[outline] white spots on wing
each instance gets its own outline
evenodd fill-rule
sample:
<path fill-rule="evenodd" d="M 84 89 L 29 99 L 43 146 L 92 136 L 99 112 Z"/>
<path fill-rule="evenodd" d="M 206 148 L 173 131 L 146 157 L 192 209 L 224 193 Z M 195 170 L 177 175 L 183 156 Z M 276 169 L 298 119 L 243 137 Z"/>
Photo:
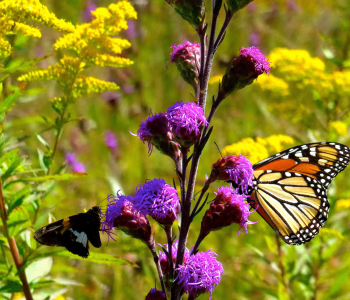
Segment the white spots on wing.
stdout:
<path fill-rule="evenodd" d="M 87 236 L 84 231 L 80 233 L 76 231 L 71 228 L 69 230 L 77 237 L 76 242 L 82 243 L 85 248 L 87 246 L 87 242 L 88 240 Z"/>
<path fill-rule="evenodd" d="M 335 145 L 335 147 L 338 151 L 339 150 L 341 149 L 340 145 Z"/>
<path fill-rule="evenodd" d="M 284 159 L 289 159 L 289 155 L 288 154 L 284 156 L 281 157 Z"/>
<path fill-rule="evenodd" d="M 291 173 L 289 172 L 285 172 L 285 175 L 288 177 L 292 176 L 291 175 Z"/>
<path fill-rule="evenodd" d="M 301 151 L 299 151 L 295 153 L 295 156 L 298 157 L 302 157 L 303 155 Z"/>

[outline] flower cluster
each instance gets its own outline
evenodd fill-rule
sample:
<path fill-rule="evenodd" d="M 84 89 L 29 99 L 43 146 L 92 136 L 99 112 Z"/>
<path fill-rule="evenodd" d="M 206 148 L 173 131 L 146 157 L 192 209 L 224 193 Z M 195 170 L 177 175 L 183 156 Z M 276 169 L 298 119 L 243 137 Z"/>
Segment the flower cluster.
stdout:
<path fill-rule="evenodd" d="M 229 181 L 233 182 L 235 186 L 239 186 L 242 192 L 247 192 L 248 188 L 252 186 L 253 170 L 251 162 L 244 156 L 227 155 L 223 158 L 220 158 L 216 163 L 212 165 L 212 170 L 207 182 L 207 185 L 217 180 Z"/>
<path fill-rule="evenodd" d="M 111 234 L 114 229 L 122 230 L 126 234 L 138 239 L 147 244 L 150 244 L 152 241 L 152 231 L 148 220 L 146 216 L 140 213 L 134 209 L 134 198 L 131 196 L 125 196 L 119 193 L 118 192 L 117 196 L 108 196 L 108 202 L 106 212 L 101 215 L 102 222 L 101 223 L 101 230 L 109 234 L 109 236 L 113 239 Z"/>
<path fill-rule="evenodd" d="M 154 179 L 142 184 L 138 185 L 137 190 L 134 197 L 134 208 L 142 214 L 151 216 L 155 220 L 161 224 L 171 224 L 177 219 L 177 215 L 180 211 L 180 204 L 176 189 L 167 184 L 164 179 Z"/>
<path fill-rule="evenodd" d="M 40 30 L 32 25 L 28 25 L 27 22 L 35 21 L 51 28 L 64 32 L 71 32 L 74 30 L 74 26 L 70 23 L 58 18 L 52 13 L 38 0 L 5 0 L 0 2 L 0 56 L 0 60 L 10 55 L 12 51 L 12 48 L 9 42 L 5 39 L 5 35 L 12 34 L 22 34 L 40 39 L 41 35 Z"/>
<path fill-rule="evenodd" d="M 276 153 L 281 151 L 286 145 L 291 145 L 295 142 L 292 137 L 284 135 L 273 135 L 266 138 L 257 137 L 256 140 L 250 138 L 246 138 L 236 143 L 227 146 L 223 148 L 222 153 L 224 155 L 246 155 L 252 163 L 256 163 Z"/>
<path fill-rule="evenodd" d="M 178 102 L 171 106 L 166 113 L 161 113 L 149 116 L 145 122 L 142 122 L 138 131 L 137 135 L 143 142 L 147 142 L 149 147 L 149 152 L 152 152 L 152 146 L 154 146 L 163 153 L 175 159 L 179 157 L 179 150 L 180 146 L 188 148 L 194 144 L 200 137 L 202 130 L 208 123 L 201 108 L 196 103 L 188 102 L 189 103 Z"/>
<path fill-rule="evenodd" d="M 222 80 L 222 84 L 220 88 L 220 93 L 224 98 L 229 94 L 235 90 L 241 89 L 250 84 L 262 74 L 265 73 L 270 74 L 269 70 L 272 68 L 269 62 L 257 47 L 252 46 L 248 48 L 240 48 L 240 55 L 232 60 Z"/>
<path fill-rule="evenodd" d="M 220 282 L 222 273 L 224 273 L 222 265 L 216 258 L 217 254 L 209 250 L 206 252 L 200 252 L 194 255 L 191 255 L 187 260 L 186 264 L 179 266 L 178 271 L 178 276 L 175 280 L 183 286 L 185 293 L 189 293 L 193 299 L 197 296 L 203 293 L 210 292 L 210 296 L 216 287 Z"/>
<path fill-rule="evenodd" d="M 89 67 L 95 66 L 104 67 L 121 67 L 131 65 L 132 61 L 120 55 L 123 49 L 130 47 L 130 43 L 126 40 L 118 37 L 112 37 L 119 34 L 121 30 L 127 29 L 126 18 L 136 18 L 136 12 L 129 2 L 125 1 L 121 1 L 116 4 L 111 4 L 106 8 L 98 8 L 92 12 L 93 20 L 89 23 L 78 25 L 69 33 L 58 39 L 54 45 L 55 50 L 67 50 L 77 54 L 74 56 L 65 56 L 55 65 L 50 67 L 46 70 L 35 71 L 21 76 L 17 79 L 20 81 L 56 80 L 61 87 L 66 97 L 62 97 L 61 100 L 70 101 L 91 93 L 101 93 L 110 90 L 116 90 L 120 88 L 113 82 L 107 82 L 94 77 L 81 75 L 82 72 Z"/>
<path fill-rule="evenodd" d="M 209 208 L 206 212 L 202 220 L 201 229 L 200 233 L 203 238 L 212 231 L 214 231 L 230 225 L 233 223 L 236 223 L 247 232 L 247 228 L 248 224 L 253 224 L 253 222 L 248 221 L 248 217 L 249 217 L 251 213 L 249 209 L 249 205 L 246 201 L 248 196 L 239 194 L 237 189 L 233 191 L 232 187 L 221 187 L 216 194 L 217 195 L 214 201 L 211 203 Z M 239 234 L 242 232 L 240 229 Z"/>

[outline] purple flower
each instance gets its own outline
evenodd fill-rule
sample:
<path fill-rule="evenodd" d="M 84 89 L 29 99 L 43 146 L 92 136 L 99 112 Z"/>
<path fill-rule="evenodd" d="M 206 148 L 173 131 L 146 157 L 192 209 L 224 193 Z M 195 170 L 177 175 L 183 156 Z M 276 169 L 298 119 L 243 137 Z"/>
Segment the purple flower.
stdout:
<path fill-rule="evenodd" d="M 166 296 L 163 291 L 157 290 L 156 288 L 152 288 L 148 294 L 146 296 L 145 300 L 166 300 Z"/>
<path fill-rule="evenodd" d="M 140 240 L 147 244 L 151 244 L 153 240 L 152 237 L 152 231 L 148 219 L 143 215 L 137 212 L 134 208 L 134 198 L 131 196 L 124 196 L 118 192 L 116 196 L 110 195 L 109 194 L 108 198 L 107 208 L 105 213 L 101 213 L 101 228 L 102 232 L 106 232 L 113 240 L 112 234 L 112 230 L 117 229 L 122 230 L 124 233 Z"/>
<path fill-rule="evenodd" d="M 82 16 L 83 22 L 87 23 L 91 21 L 93 17 L 92 16 L 91 11 L 95 11 L 96 9 L 96 5 L 92 2 L 88 1 L 86 4 L 85 8 L 84 8 Z"/>
<path fill-rule="evenodd" d="M 164 275 L 168 275 L 170 272 L 170 267 L 168 258 L 167 254 L 161 251 L 159 251 L 159 260 L 163 274 Z M 173 243 L 172 248 L 172 253 L 173 267 L 175 267 L 176 257 L 177 259 L 178 244 L 178 240 L 177 240 Z M 183 262 L 183 264 L 186 264 L 186 262 L 190 254 L 189 250 L 186 247 L 185 250 Z M 163 246 L 168 252 L 168 244 L 164 244 Z"/>
<path fill-rule="evenodd" d="M 81 172 L 85 173 L 86 171 L 84 164 L 78 161 L 76 157 L 73 153 L 66 153 L 65 157 L 69 166 L 70 166 L 73 172 Z"/>
<path fill-rule="evenodd" d="M 158 222 L 162 224 L 172 224 L 177 217 L 176 214 L 180 213 L 180 204 L 176 189 L 175 189 L 168 184 L 162 179 L 154 179 L 145 182 L 144 184 L 139 184 L 136 192 L 134 198 L 135 198 L 134 207 L 137 210 L 142 214 L 149 215 Z"/>
<path fill-rule="evenodd" d="M 190 84 L 195 88 L 198 84 L 198 78 L 199 74 L 201 53 L 200 52 L 200 44 L 192 43 L 186 40 L 185 43 L 177 45 L 172 46 L 173 51 L 170 56 L 171 58 L 171 62 L 176 65 L 181 75 L 186 82 Z"/>
<path fill-rule="evenodd" d="M 240 48 L 240 55 L 232 60 L 223 78 L 222 84 L 220 90 L 221 99 L 223 98 L 235 90 L 241 89 L 250 84 L 260 75 L 264 73 L 270 74 L 269 70 L 271 69 L 269 61 L 265 57 L 260 51 L 259 48 L 253 46 L 248 48 Z"/>
<path fill-rule="evenodd" d="M 135 20 L 127 20 L 127 24 L 128 28 L 125 30 L 125 34 L 128 39 L 135 39 L 138 35 L 137 24 Z"/>
<path fill-rule="evenodd" d="M 249 196 L 239 194 L 237 190 L 233 190 L 232 187 L 221 187 L 216 194 L 217 195 L 214 201 L 211 203 L 209 208 L 206 212 L 202 220 L 200 233 L 203 238 L 207 235 L 212 231 L 218 230 L 224 227 L 231 225 L 232 223 L 236 223 L 240 225 L 240 229 L 244 228 L 244 229 L 248 234 L 247 227 L 249 224 L 253 224 L 256 222 L 250 222 L 248 219 L 251 213 L 250 211 L 249 204 L 245 201 Z M 244 231 L 239 230 L 239 235 Z"/>
<path fill-rule="evenodd" d="M 197 296 L 201 294 L 206 292 L 210 292 L 210 300 L 212 296 L 212 293 L 216 287 L 220 282 L 221 276 L 224 272 L 222 265 L 216 258 L 217 254 L 209 250 L 206 252 L 200 252 L 196 254 L 189 257 L 185 265 L 181 265 L 176 269 L 179 273 L 175 280 L 183 286 L 185 293 L 189 293 L 193 299 Z"/>
<path fill-rule="evenodd" d="M 117 153 L 118 151 L 118 142 L 115 134 L 110 130 L 106 130 L 104 133 L 105 138 L 105 142 L 107 146 L 112 150 L 110 151 Z"/>
<path fill-rule="evenodd" d="M 175 135 L 178 141 L 181 145 L 185 147 L 189 147 L 195 143 L 199 138 L 202 130 L 208 123 L 204 115 L 202 108 L 195 103 L 189 102 L 188 103 L 178 102 L 173 105 L 169 108 L 167 112 L 170 126 L 172 131 Z"/>
<path fill-rule="evenodd" d="M 152 151 L 152 145 L 159 145 L 163 142 L 166 142 L 169 138 L 168 134 L 170 130 L 169 127 L 169 122 L 166 113 L 158 113 L 160 114 L 151 115 L 147 118 L 145 122 L 142 122 L 136 135 L 144 142 L 148 142 L 149 151 L 150 155 Z"/>
<path fill-rule="evenodd" d="M 217 180 L 232 181 L 235 186 L 239 186 L 243 192 L 247 192 L 248 188 L 253 185 L 252 181 L 253 175 L 253 167 L 250 161 L 244 156 L 240 156 L 228 155 L 223 158 L 220 158 L 216 163 L 212 165 L 212 170 L 207 182 L 207 185 Z"/>

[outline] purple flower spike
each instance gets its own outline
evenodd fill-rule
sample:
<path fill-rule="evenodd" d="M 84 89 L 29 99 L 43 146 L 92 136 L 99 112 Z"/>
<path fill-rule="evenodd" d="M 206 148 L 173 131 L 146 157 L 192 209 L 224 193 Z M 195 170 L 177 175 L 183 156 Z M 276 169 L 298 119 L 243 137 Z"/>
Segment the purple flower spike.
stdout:
<path fill-rule="evenodd" d="M 211 203 L 209 208 L 206 212 L 202 220 L 200 234 L 204 237 L 212 231 L 218 230 L 224 227 L 231 225 L 232 223 L 236 223 L 240 225 L 239 235 L 243 232 L 242 227 L 248 234 L 247 227 L 249 224 L 253 224 L 256 222 L 250 222 L 248 219 L 251 213 L 249 209 L 249 204 L 245 201 L 249 196 L 239 194 L 237 190 L 233 190 L 232 187 L 221 187 L 216 194 L 217 195 L 214 201 Z"/>
<path fill-rule="evenodd" d="M 212 298 L 212 294 L 217 285 L 220 284 L 221 276 L 224 272 L 222 265 L 216 258 L 217 254 L 209 250 L 206 252 L 200 252 L 196 254 L 189 257 L 185 265 L 181 265 L 176 269 L 179 273 L 175 280 L 183 286 L 185 292 L 190 294 L 193 299 L 197 296 L 201 294 L 206 292 L 210 292 L 210 296 L 209 300 Z"/>
<path fill-rule="evenodd" d="M 181 75 L 185 81 L 195 87 L 198 85 L 198 80 L 200 65 L 200 60 L 201 56 L 200 51 L 200 44 L 192 43 L 186 40 L 185 43 L 177 45 L 172 46 L 173 51 L 171 54 L 171 62 L 176 65 Z"/>
<path fill-rule="evenodd" d="M 80 172 L 85 173 L 86 171 L 84 164 L 78 161 L 76 157 L 73 153 L 66 153 L 65 157 L 69 166 L 70 166 L 73 172 Z"/>
<path fill-rule="evenodd" d="M 146 296 L 145 300 L 166 300 L 166 296 L 163 291 L 157 290 L 156 288 L 152 288 L 148 294 Z"/>
<path fill-rule="evenodd" d="M 146 182 L 146 183 L 138 185 L 137 190 L 134 197 L 135 198 L 134 207 L 137 210 L 142 214 L 149 215 L 158 222 L 162 224 L 172 224 L 177 217 L 176 214 L 180 213 L 180 204 L 176 189 L 173 188 L 162 179 L 154 179 Z"/>
<path fill-rule="evenodd" d="M 188 103 L 178 102 L 171 106 L 168 110 L 168 116 L 171 129 L 180 144 L 185 147 L 189 147 L 193 145 L 199 138 L 202 130 L 208 123 L 204 115 L 202 108 L 195 103 L 189 102 Z"/>
<path fill-rule="evenodd" d="M 243 192 L 247 192 L 248 188 L 253 185 L 252 181 L 253 175 L 253 167 L 251 163 L 245 156 L 240 156 L 228 155 L 223 158 L 219 159 L 216 163 L 212 165 L 212 170 L 207 182 L 207 185 L 217 180 L 232 181 L 234 184 L 234 186 L 239 186 Z"/>
<path fill-rule="evenodd" d="M 161 251 L 159 251 L 159 260 L 163 274 L 164 276 L 169 275 L 170 269 L 169 261 L 168 258 L 167 254 Z M 173 267 L 175 267 L 176 257 L 177 259 L 178 244 L 178 240 L 177 240 L 173 243 L 172 248 L 172 253 Z M 186 264 L 187 259 L 189 258 L 190 254 L 189 250 L 186 247 L 185 250 L 183 261 L 183 264 Z M 164 244 L 163 246 L 168 252 L 168 244 Z"/>
<path fill-rule="evenodd" d="M 222 99 L 224 98 L 233 91 L 241 89 L 250 84 L 262 74 L 265 73 L 270 74 L 269 70 L 271 69 L 269 61 L 265 57 L 260 51 L 259 48 L 253 46 L 248 48 L 240 48 L 240 55 L 232 60 L 223 78 L 222 83 L 220 87 L 220 95 Z"/>
<path fill-rule="evenodd" d="M 112 149 L 117 149 L 118 145 L 118 143 L 115 134 L 110 130 L 106 130 L 105 133 L 105 142 L 108 147 Z"/>

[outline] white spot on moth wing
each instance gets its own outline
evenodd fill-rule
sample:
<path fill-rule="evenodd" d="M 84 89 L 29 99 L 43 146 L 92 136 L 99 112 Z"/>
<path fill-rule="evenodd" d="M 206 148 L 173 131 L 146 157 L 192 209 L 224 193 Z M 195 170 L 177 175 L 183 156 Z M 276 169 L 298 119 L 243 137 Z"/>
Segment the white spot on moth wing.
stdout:
<path fill-rule="evenodd" d="M 87 246 L 87 242 L 88 240 L 87 236 L 84 231 L 80 233 L 76 231 L 75 232 L 72 228 L 68 229 L 77 237 L 76 242 L 82 243 L 85 248 Z"/>

